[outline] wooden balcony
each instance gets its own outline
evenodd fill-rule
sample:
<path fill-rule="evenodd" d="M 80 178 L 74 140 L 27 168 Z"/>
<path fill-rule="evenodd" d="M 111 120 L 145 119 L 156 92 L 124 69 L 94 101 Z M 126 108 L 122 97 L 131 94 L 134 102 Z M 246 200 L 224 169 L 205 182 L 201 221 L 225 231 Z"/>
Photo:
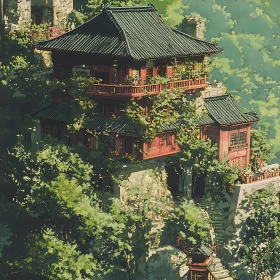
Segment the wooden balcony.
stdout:
<path fill-rule="evenodd" d="M 133 98 L 142 97 L 148 94 L 153 95 L 158 94 L 161 90 L 166 89 L 175 89 L 192 90 L 194 91 L 198 89 L 202 89 L 207 86 L 206 81 L 207 76 L 203 76 L 205 77 L 200 78 L 181 80 L 175 81 L 171 81 L 165 84 L 155 84 L 135 85 L 137 86 L 131 85 L 126 85 L 104 84 L 92 84 L 89 89 L 88 94 L 94 96 L 98 95 L 105 96 L 128 97 Z"/>

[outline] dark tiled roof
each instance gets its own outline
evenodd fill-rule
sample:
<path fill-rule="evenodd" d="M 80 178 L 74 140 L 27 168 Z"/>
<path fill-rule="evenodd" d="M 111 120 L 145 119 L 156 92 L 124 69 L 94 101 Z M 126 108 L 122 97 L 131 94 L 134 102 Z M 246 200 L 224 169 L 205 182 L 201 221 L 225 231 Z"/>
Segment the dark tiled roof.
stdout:
<path fill-rule="evenodd" d="M 131 127 L 122 119 L 110 118 L 102 116 L 94 116 L 85 126 L 86 128 L 91 129 L 97 131 L 115 134 L 125 134 L 132 135 L 136 136 L 137 134 L 132 127 Z M 55 102 L 34 113 L 33 117 L 40 119 L 47 119 L 60 121 L 70 123 L 74 120 L 75 113 L 72 105 L 68 103 L 63 103 Z M 161 124 L 161 132 L 169 131 L 178 129 L 178 125 L 173 123 L 168 124 Z"/>
<path fill-rule="evenodd" d="M 125 123 L 121 120 L 112 118 L 108 118 L 101 116 L 95 116 L 94 118 L 87 123 L 86 127 L 93 130 L 97 131 L 110 133 L 117 134 L 123 134 L 136 135 L 135 131 L 127 124 Z"/>
<path fill-rule="evenodd" d="M 190 254 L 197 255 L 201 255 L 209 257 L 210 256 L 215 252 L 213 251 L 209 248 L 202 244 L 203 245 L 197 245 L 195 246 L 190 250 Z"/>
<path fill-rule="evenodd" d="M 70 122 L 73 120 L 72 116 L 72 112 L 71 105 L 67 103 L 63 103 L 55 102 L 43 108 L 38 111 L 33 113 L 33 117 L 40 119 L 47 119 L 60 121 L 69 123 Z"/>
<path fill-rule="evenodd" d="M 198 126 L 209 125 L 215 123 L 215 121 L 212 117 L 207 114 L 203 115 L 198 121 Z"/>
<path fill-rule="evenodd" d="M 233 97 L 229 94 L 225 94 L 218 96 L 212 97 L 208 97 L 204 99 L 204 104 L 208 112 L 208 117 L 204 116 L 201 122 L 205 124 L 211 124 L 213 120 L 220 125 L 228 125 L 244 123 L 250 123 L 258 121 L 259 119 L 256 113 L 253 112 L 245 113 L 240 110 L 234 102 Z M 206 122 L 208 118 L 208 123 Z"/>
<path fill-rule="evenodd" d="M 140 60 L 184 56 L 190 56 L 204 54 L 217 53 L 223 50 L 214 43 L 203 41 L 181 32 L 173 29 L 167 25 L 156 11 L 153 5 L 139 7 L 129 7 L 105 8 L 102 13 L 75 29 L 60 36 L 48 41 L 41 42 L 35 47 L 46 50 L 71 51 L 92 54 L 102 54 L 107 55 L 129 57 L 135 60 Z"/>

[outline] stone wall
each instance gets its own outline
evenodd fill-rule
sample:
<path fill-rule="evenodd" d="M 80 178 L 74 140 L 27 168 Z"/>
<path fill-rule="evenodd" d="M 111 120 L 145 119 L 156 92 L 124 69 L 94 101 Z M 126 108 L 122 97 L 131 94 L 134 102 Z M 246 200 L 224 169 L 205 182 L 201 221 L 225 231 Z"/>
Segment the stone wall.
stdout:
<path fill-rule="evenodd" d="M 224 236 L 226 245 L 223 251 L 223 257 L 229 265 L 228 269 L 234 270 L 237 274 L 237 279 L 243 280 L 247 279 L 251 279 L 246 270 L 242 265 L 238 263 L 237 255 L 237 251 L 239 247 L 241 239 L 240 237 L 240 233 L 242 225 L 246 219 L 251 213 L 240 208 L 241 203 L 244 199 L 246 194 L 250 194 L 255 191 L 263 189 L 269 184 L 273 186 L 276 191 L 280 191 L 280 175 L 279 177 L 269 178 L 269 179 L 257 181 L 249 184 L 242 184 L 234 187 L 230 207 L 228 221 Z M 273 279 L 279 279 L 278 277 Z"/>
<path fill-rule="evenodd" d="M 68 14 L 73 10 L 73 0 L 22 0 L 19 2 L 16 0 L 4 0 L 6 11 L 5 18 L 6 24 L 16 24 L 20 25 L 31 22 L 31 6 L 37 6 L 50 8 L 52 12 L 53 24 L 56 25 L 64 25 Z"/>
<path fill-rule="evenodd" d="M 144 161 L 146 162 L 124 165 L 114 174 L 114 182 L 113 187 L 114 193 L 123 203 L 127 200 L 130 192 L 132 188 L 139 188 L 142 193 L 150 193 L 150 196 L 159 197 L 163 196 L 171 199 L 171 195 L 168 189 L 166 184 L 167 176 L 164 165 L 165 165 L 164 159 L 155 159 L 157 160 Z"/>
<path fill-rule="evenodd" d="M 31 21 L 31 1 L 27 0 L 18 1 L 16 0 L 4 0 L 5 14 L 5 20 L 6 24 L 23 24 Z"/>
<path fill-rule="evenodd" d="M 53 0 L 54 18 L 54 25 L 64 25 L 68 14 L 73 10 L 73 0 Z"/>

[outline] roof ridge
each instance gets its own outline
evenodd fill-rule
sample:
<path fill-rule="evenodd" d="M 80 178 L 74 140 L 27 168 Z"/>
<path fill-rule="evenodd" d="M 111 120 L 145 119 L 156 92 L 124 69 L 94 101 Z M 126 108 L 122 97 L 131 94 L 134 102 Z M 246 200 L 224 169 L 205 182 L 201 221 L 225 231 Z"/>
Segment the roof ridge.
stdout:
<path fill-rule="evenodd" d="M 104 8 L 104 10 L 111 11 L 117 11 L 121 12 L 132 11 L 156 11 L 156 10 L 153 4 L 149 4 L 146 6 L 131 6 L 115 7 L 108 7 Z"/>
<path fill-rule="evenodd" d="M 216 44 L 218 43 L 215 43 L 205 40 L 200 39 L 196 37 L 192 36 L 177 29 L 173 28 L 172 29 L 172 30 L 191 39 L 193 39 L 193 40 L 205 43 L 205 42 L 213 45 L 221 49 L 222 52 L 223 50 L 224 49 L 220 47 Z"/>
<path fill-rule="evenodd" d="M 233 99 L 232 95 L 228 93 L 224 93 L 226 94 L 223 94 L 215 96 L 204 97 L 204 101 L 213 100 L 218 100 L 228 98 L 226 97 L 231 97 L 231 99 Z"/>
<path fill-rule="evenodd" d="M 112 21 L 114 25 L 120 34 L 123 38 L 125 42 L 126 48 L 127 46 L 127 50 L 128 56 L 129 54 L 132 58 L 132 54 L 130 46 L 126 35 L 123 29 L 117 21 L 114 16 L 112 12 L 112 11 L 107 8 L 105 9 L 104 10 L 104 11 L 106 14 Z"/>

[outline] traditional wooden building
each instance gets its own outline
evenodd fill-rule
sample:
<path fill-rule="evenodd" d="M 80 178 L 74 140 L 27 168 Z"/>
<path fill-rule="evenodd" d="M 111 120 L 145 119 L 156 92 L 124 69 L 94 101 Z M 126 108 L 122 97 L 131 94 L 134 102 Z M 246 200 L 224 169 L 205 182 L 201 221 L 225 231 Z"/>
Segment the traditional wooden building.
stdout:
<path fill-rule="evenodd" d="M 152 4 L 142 7 L 130 7 L 104 8 L 100 14 L 89 21 L 73 30 L 53 39 L 39 43 L 37 48 L 52 52 L 54 78 L 61 80 L 68 78 L 74 73 L 79 73 L 102 81 L 91 85 L 87 93 L 98 105 L 99 111 L 79 134 L 69 137 L 74 141 L 80 142 L 92 149 L 98 149 L 98 142 L 92 135 L 87 133 L 87 129 L 113 135 L 110 149 L 118 155 L 129 155 L 145 160 L 178 153 L 179 149 L 176 139 L 176 124 L 162 125 L 161 131 L 151 143 L 146 143 L 140 140 L 136 132 L 125 122 L 119 117 L 127 102 L 134 100 L 146 108 L 144 114 L 148 114 L 147 101 L 147 95 L 157 95 L 163 88 L 173 89 L 182 89 L 187 96 L 207 87 L 206 76 L 204 72 L 204 56 L 215 54 L 223 50 L 215 44 L 198 39 L 170 27 L 165 23 Z M 220 158 L 227 152 L 234 163 L 244 165 L 248 164 L 249 156 L 250 125 L 256 120 L 256 116 L 252 114 L 244 114 L 238 109 L 229 95 L 221 97 L 205 99 L 205 105 L 208 110 L 209 114 L 203 117 L 200 124 L 202 138 L 208 137 L 219 144 Z M 65 126 L 73 120 L 73 107 L 68 101 L 68 95 L 63 93 L 54 96 L 53 103 L 36 113 L 36 117 L 40 119 L 43 133 L 49 133 L 62 140 L 68 133 Z M 176 76 L 173 68 L 182 65 L 187 60 L 198 74 L 194 77 L 180 77 Z M 169 81 L 164 85 L 152 81 L 155 76 L 169 77 Z"/>
<path fill-rule="evenodd" d="M 230 165 L 236 165 L 240 168 L 244 168 L 249 165 L 250 157 L 250 146 L 251 124 L 258 121 L 258 117 L 254 112 L 245 113 L 240 110 L 234 102 L 233 97 L 229 94 L 223 94 L 225 95 L 204 98 L 204 105 L 207 110 L 207 114 L 202 117 L 199 122 L 201 129 L 201 138 L 203 139 L 210 138 L 215 143 L 217 143 L 219 151 L 219 157 L 222 158 L 228 156 Z"/>

